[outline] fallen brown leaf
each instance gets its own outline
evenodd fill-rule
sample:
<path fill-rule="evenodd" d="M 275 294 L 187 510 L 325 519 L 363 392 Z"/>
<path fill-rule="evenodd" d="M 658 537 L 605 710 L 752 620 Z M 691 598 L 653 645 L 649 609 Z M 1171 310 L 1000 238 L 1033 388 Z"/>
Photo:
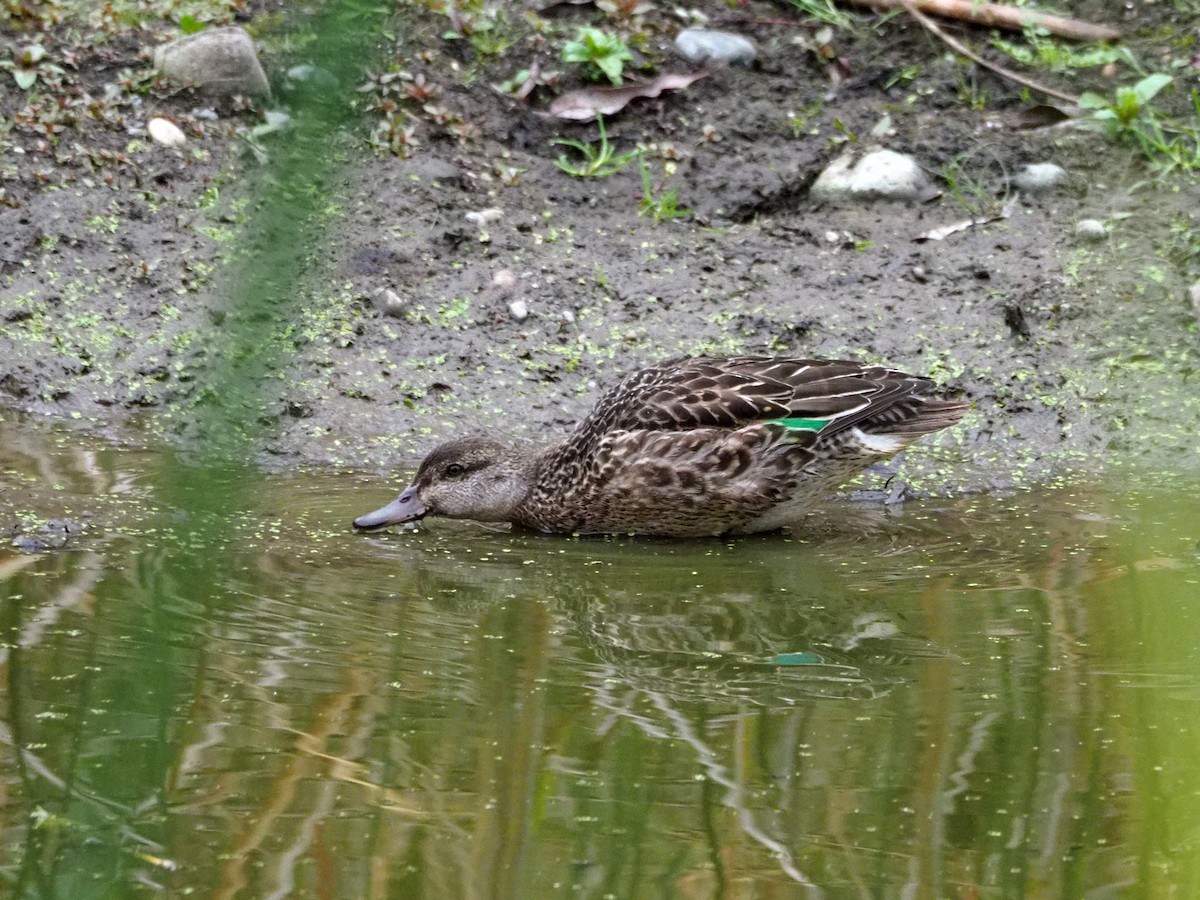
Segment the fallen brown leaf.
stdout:
<path fill-rule="evenodd" d="M 954 234 L 968 229 L 975 226 L 987 224 L 996 221 L 1009 218 L 1019 199 L 1019 194 L 1013 194 L 996 214 L 981 216 L 953 223 L 921 233 L 912 239 L 916 242 L 939 241 Z"/>
<path fill-rule="evenodd" d="M 566 93 L 555 99 L 550 105 L 548 114 L 554 118 L 583 122 L 591 121 L 599 115 L 612 115 L 622 110 L 635 98 L 654 98 L 666 90 L 677 90 L 685 88 L 695 81 L 709 74 L 706 69 L 690 73 L 666 73 L 649 82 L 628 84 L 612 88 L 587 88 Z"/>

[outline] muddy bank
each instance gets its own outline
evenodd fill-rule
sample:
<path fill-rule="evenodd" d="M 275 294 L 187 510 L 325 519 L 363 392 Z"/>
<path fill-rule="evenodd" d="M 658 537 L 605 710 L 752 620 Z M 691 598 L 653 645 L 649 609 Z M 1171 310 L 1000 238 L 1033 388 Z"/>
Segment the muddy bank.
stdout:
<path fill-rule="evenodd" d="M 559 136 L 592 142 L 597 129 L 539 117 L 549 96 L 580 83 L 555 56 L 554 36 L 601 17 L 593 10 L 569 11 L 543 36 L 514 24 L 514 42 L 497 54 L 444 38 L 446 17 L 405 7 L 391 24 L 395 43 L 372 37 L 373 73 L 401 69 L 429 95 L 405 106 L 412 131 L 406 157 L 372 151 L 381 113 L 358 83 L 341 86 L 359 108 L 321 143 L 304 145 L 285 131 L 260 141 L 275 162 L 261 163 L 244 136 L 257 114 L 159 87 L 114 101 L 113 121 L 80 112 L 51 143 L 19 125 L 1 136 L 7 153 L 0 237 L 0 403 L 29 412 L 73 419 L 128 438 L 127 423 L 172 439 L 195 440 L 198 408 L 223 401 L 212 372 L 263 347 L 249 412 L 262 458 L 277 466 L 316 462 L 402 468 L 443 437 L 479 427 L 533 440 L 563 432 L 605 387 L 637 366 L 688 353 L 786 353 L 882 361 L 958 385 L 976 406 L 965 422 L 908 461 L 924 490 L 959 491 L 1037 482 L 1115 459 L 1160 467 L 1197 466 L 1200 395 L 1189 382 L 1200 360 L 1186 287 L 1197 278 L 1195 185 L 1184 176 L 1155 177 L 1140 156 L 1080 130 L 1016 131 L 1010 125 L 1024 105 L 1018 88 L 955 62 L 911 22 L 863 17 L 835 39 L 851 73 L 832 96 L 826 65 L 796 42 L 812 29 L 780 23 L 781 6 L 748 3 L 733 21 L 724 3 L 696 7 L 757 42 L 757 65 L 717 70 L 681 92 L 641 102 L 608 121 L 608 137 L 620 152 L 642 145 L 653 197 L 672 191 L 690 215 L 657 222 L 638 205 L 646 190 L 636 162 L 605 179 L 570 178 L 555 165 Z M 877 141 L 915 156 L 943 193 L 930 203 L 839 206 L 812 200 L 807 190 L 823 167 L 850 145 Z M 1013 171 L 1040 160 L 1066 167 L 1069 180 L 1051 193 L 1018 198 L 1009 217 L 922 244 L 915 235 L 1000 206 Z M 327 163 L 293 212 L 307 223 L 278 244 L 275 219 L 261 214 L 294 188 L 273 168 L 288 144 Z M 127 36 L 81 59 L 71 91 L 100 94 L 125 71 L 144 71 L 146 49 Z M 639 22 L 638 60 L 658 69 L 680 70 L 668 47 L 681 23 L 660 9 Z M 561 82 L 522 104 L 493 88 L 535 57 L 562 72 Z M 184 151 L 129 137 L 151 113 L 175 118 L 190 136 Z M 282 258 L 265 280 L 278 292 L 264 311 L 243 299 L 247 267 L 267 252 Z M 1141 53 L 1154 51 L 1157 22 L 1123 22 Z M 1102 218 L 1110 235 L 1097 243 L 1075 236 L 1079 218 Z M 296 58 L 268 40 L 264 60 L 273 79 Z M 1130 79 L 1091 71 L 1068 79 L 1074 91 Z M 22 22 L 4 23 L 9 45 L 28 39 Z M 17 117 L 25 100 L 8 92 L 4 113 Z M 895 134 L 868 137 L 886 114 Z M 69 49 L 46 34 L 51 56 Z"/>

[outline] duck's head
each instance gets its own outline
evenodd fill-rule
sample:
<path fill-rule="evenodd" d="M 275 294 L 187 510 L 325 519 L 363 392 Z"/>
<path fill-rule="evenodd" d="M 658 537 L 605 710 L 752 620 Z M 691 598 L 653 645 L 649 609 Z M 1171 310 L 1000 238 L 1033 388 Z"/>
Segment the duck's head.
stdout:
<path fill-rule="evenodd" d="M 470 437 L 447 442 L 433 450 L 422 462 L 411 485 L 389 504 L 354 520 L 353 526 L 363 531 L 417 520 L 429 515 L 493 522 L 511 521 L 514 510 L 527 495 L 532 485 L 534 463 L 514 449 L 488 438 Z"/>

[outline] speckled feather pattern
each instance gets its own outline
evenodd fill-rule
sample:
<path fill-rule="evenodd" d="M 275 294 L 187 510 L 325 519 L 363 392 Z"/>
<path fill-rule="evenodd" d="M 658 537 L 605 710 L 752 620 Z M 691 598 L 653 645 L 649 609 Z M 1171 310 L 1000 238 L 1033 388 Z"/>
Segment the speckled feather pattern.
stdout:
<path fill-rule="evenodd" d="M 512 523 L 549 532 L 615 533 L 634 532 L 680 537 L 771 530 L 799 519 L 814 500 L 874 462 L 891 456 L 922 436 L 954 424 L 967 409 L 962 401 L 944 396 L 931 380 L 884 367 L 837 360 L 738 357 L 682 360 L 638 371 L 607 392 L 563 442 L 540 450 L 517 450 L 485 436 L 460 437 L 436 448 L 423 461 L 411 486 L 392 502 L 355 520 L 355 527 L 367 529 L 416 520 L 428 515 Z"/>
<path fill-rule="evenodd" d="M 689 359 L 638 371 L 607 392 L 563 444 L 545 451 L 537 467 L 534 486 L 513 517 L 521 524 L 546 531 L 633 532 L 684 536 L 779 528 L 770 510 L 784 505 L 797 510 L 874 462 L 887 457 L 923 435 L 955 423 L 967 408 L 963 402 L 943 397 L 931 380 L 884 367 L 844 361 L 746 357 L 725 359 Z M 786 418 L 830 419 L 820 432 L 790 430 L 773 421 Z M 883 453 L 872 434 L 890 437 Z"/>

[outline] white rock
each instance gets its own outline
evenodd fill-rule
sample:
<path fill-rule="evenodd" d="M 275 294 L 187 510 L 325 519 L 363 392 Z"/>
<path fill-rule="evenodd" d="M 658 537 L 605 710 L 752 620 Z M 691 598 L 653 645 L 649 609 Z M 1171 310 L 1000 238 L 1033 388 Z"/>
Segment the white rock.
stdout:
<path fill-rule="evenodd" d="M 406 302 L 394 291 L 387 288 L 378 288 L 371 296 L 372 306 L 384 315 L 399 318 L 404 316 L 406 309 Z"/>
<path fill-rule="evenodd" d="M 1198 320 L 1200 320 L 1200 281 L 1190 286 L 1189 291 L 1189 297 L 1195 314 Z"/>
<path fill-rule="evenodd" d="M 264 123 L 273 130 L 282 130 L 291 126 L 292 122 L 292 118 L 288 113 L 281 110 L 267 110 L 264 114 Z"/>
<path fill-rule="evenodd" d="M 147 122 L 147 131 L 152 140 L 159 144 L 169 147 L 183 147 L 187 141 L 185 134 L 173 123 L 165 118 L 155 117 Z"/>
<path fill-rule="evenodd" d="M 1082 219 L 1077 222 L 1074 229 L 1075 235 L 1084 240 L 1096 241 L 1103 240 L 1108 234 L 1106 226 L 1104 222 L 1096 219 Z"/>
<path fill-rule="evenodd" d="M 529 313 L 528 307 L 525 301 L 521 299 L 516 299 L 508 304 L 511 317 L 518 322 L 522 322 L 528 317 Z"/>
<path fill-rule="evenodd" d="M 675 50 L 691 64 L 713 66 L 738 64 L 748 66 L 754 62 L 757 54 L 755 45 L 745 37 L 727 32 L 697 28 L 689 28 L 680 32 L 675 39 Z"/>
<path fill-rule="evenodd" d="M 879 149 L 868 153 L 856 160 L 853 152 L 845 154 L 832 162 L 820 174 L 810 189 L 811 196 L 820 199 L 844 199 L 869 200 L 873 199 L 914 200 L 928 197 L 933 189 L 928 179 L 912 157 L 889 150 Z"/>
<path fill-rule="evenodd" d="M 1067 173 L 1065 169 L 1055 163 L 1037 163 L 1025 165 L 1015 176 L 1013 182 L 1016 187 L 1024 192 L 1032 194 L 1046 192 L 1060 185 L 1067 177 Z"/>
<path fill-rule="evenodd" d="M 515 273 L 507 269 L 501 269 L 494 273 L 491 280 L 491 287 L 496 290 L 505 293 L 511 293 L 516 287 L 518 283 L 518 279 Z"/>
<path fill-rule="evenodd" d="M 270 85 L 256 55 L 253 43 L 248 34 L 239 26 L 206 29 L 156 48 L 153 64 L 158 71 L 177 82 L 195 86 L 203 92 L 219 95 L 246 94 L 255 95 L 270 95 Z"/>
<path fill-rule="evenodd" d="M 504 216 L 503 210 L 496 208 L 488 208 L 482 210 L 469 212 L 464 215 L 466 219 L 480 228 L 483 228 L 490 223 L 498 220 Z"/>

